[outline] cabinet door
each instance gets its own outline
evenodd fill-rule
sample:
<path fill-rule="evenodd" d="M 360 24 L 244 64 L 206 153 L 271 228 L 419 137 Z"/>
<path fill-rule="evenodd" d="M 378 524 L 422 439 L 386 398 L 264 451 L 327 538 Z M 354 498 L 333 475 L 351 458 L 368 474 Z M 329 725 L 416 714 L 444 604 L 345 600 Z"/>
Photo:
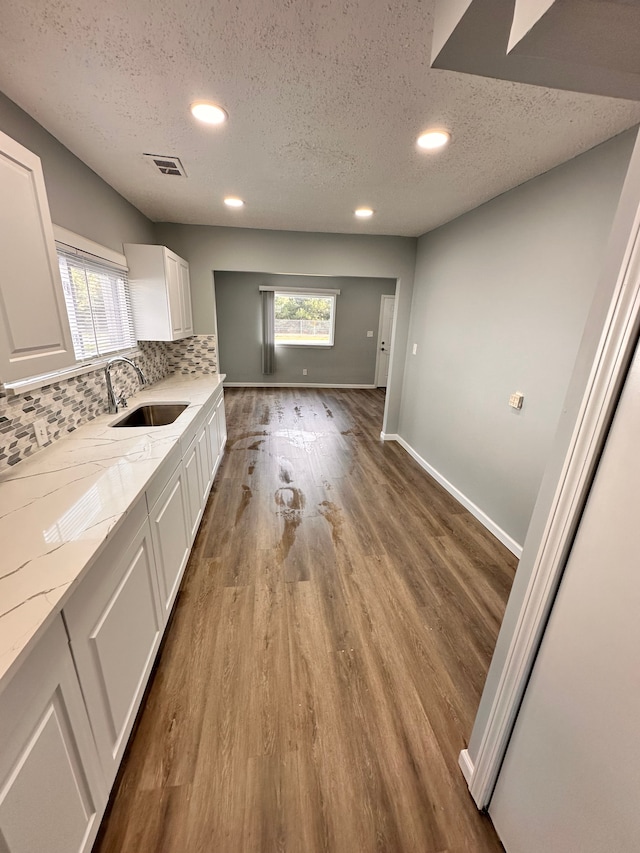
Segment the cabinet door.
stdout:
<path fill-rule="evenodd" d="M 0 279 L 0 381 L 9 382 L 67 367 L 75 362 L 75 358 L 58 265 L 40 158 L 0 132 L 0 261 L 2 268 Z"/>
<path fill-rule="evenodd" d="M 189 555 L 191 540 L 188 519 L 187 498 L 182 465 L 179 464 L 160 496 L 151 508 L 149 516 L 152 530 L 153 542 L 159 581 L 161 603 L 164 622 L 168 620 Z"/>
<path fill-rule="evenodd" d="M 220 443 L 217 416 L 217 408 L 214 406 L 213 410 L 207 418 L 206 424 L 209 455 L 209 466 L 213 480 L 217 468 L 220 456 Z"/>
<path fill-rule="evenodd" d="M 203 506 L 203 498 L 202 475 L 199 458 L 197 438 L 195 436 L 183 457 L 183 466 L 185 478 L 189 526 L 189 543 L 193 542 L 195 537 L 202 514 Z"/>
<path fill-rule="evenodd" d="M 184 335 L 183 322 L 183 314 L 181 292 L 182 287 L 180 279 L 179 258 L 165 250 L 165 256 L 166 282 L 168 294 L 170 321 L 173 340 Z"/>
<path fill-rule="evenodd" d="M 5 853 L 88 853 L 92 847 L 107 800 L 107 791 L 62 622 L 59 615 L 0 697 L 0 849 Z"/>
<path fill-rule="evenodd" d="M 205 423 L 196 439 L 198 454 L 198 460 L 201 473 L 201 489 L 202 487 L 201 502 L 204 509 L 212 483 L 213 478 L 208 441 L 207 425 Z"/>
<path fill-rule="evenodd" d="M 114 779 L 140 704 L 162 634 L 162 621 L 149 524 L 145 520 L 132 542 L 128 530 L 120 531 L 109 548 L 96 563 L 64 609 L 64 613 L 74 658 L 105 776 L 110 787 Z"/>
<path fill-rule="evenodd" d="M 219 440 L 219 447 L 220 453 L 222 456 L 226 442 L 227 436 L 226 419 L 224 403 L 224 395 L 221 395 L 220 399 L 216 405 L 217 413 L 217 420 Z"/>
<path fill-rule="evenodd" d="M 189 266 L 186 261 L 179 259 L 179 269 L 181 289 L 182 324 L 183 334 L 186 336 L 193 334 L 192 310 L 190 285 Z"/>

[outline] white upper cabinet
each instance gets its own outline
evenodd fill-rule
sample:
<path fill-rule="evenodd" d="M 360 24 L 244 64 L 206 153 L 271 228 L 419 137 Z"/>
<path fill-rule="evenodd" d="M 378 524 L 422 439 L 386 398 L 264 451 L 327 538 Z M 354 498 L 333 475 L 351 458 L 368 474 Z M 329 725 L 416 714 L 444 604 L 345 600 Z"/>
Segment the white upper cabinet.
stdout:
<path fill-rule="evenodd" d="M 169 341 L 191 336 L 193 332 L 189 271 L 188 263 L 164 246 L 136 244 L 125 244 L 124 248 L 129 268 L 129 279 L 137 340 L 148 340 Z"/>
<path fill-rule="evenodd" d="M 51 221 L 40 158 L 0 131 L 0 261 L 2 268 L 0 279 L 0 380 L 7 383 L 65 368 L 73 364 L 75 358 L 56 253 Z"/>

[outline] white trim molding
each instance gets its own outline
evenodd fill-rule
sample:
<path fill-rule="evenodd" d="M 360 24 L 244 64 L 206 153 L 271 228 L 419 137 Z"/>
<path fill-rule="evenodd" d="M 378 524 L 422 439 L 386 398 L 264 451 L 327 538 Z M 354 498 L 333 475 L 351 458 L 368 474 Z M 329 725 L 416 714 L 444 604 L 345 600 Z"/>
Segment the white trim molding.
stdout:
<path fill-rule="evenodd" d="M 315 388 L 338 389 L 360 389 L 371 390 L 376 388 L 375 384 L 347 384 L 325 383 L 309 383 L 261 382 L 224 382 L 224 386 L 228 388 L 241 388 L 245 387 L 250 388 Z"/>
<path fill-rule="evenodd" d="M 37 389 L 84 374 L 97 371 L 104 367 L 111 358 L 123 356 L 134 358 L 142 354 L 139 348 L 110 353 L 90 361 L 78 362 L 72 366 L 58 371 L 8 383 L 1 385 L 6 392 L 13 395 L 18 395 L 32 390 Z"/>
<path fill-rule="evenodd" d="M 441 485 L 463 506 L 475 517 L 500 541 L 519 559 L 522 552 L 522 546 L 518 543 L 480 508 L 432 466 L 404 439 L 399 435 L 380 433 L 384 440 L 394 440 L 398 442 L 427 473 Z"/>
<path fill-rule="evenodd" d="M 627 244 L 620 262 L 610 304 L 562 469 L 535 559 L 530 579 L 482 737 L 471 767 L 469 790 L 478 807 L 484 810 L 489 804 L 510 737 L 587 497 L 632 355 L 636 347 L 640 317 L 640 209 L 636 209 Z"/>
<path fill-rule="evenodd" d="M 266 291 L 292 293 L 296 293 L 302 295 L 340 295 L 340 289 L 322 288 L 308 288 L 288 286 L 286 285 L 281 286 L 259 285 L 259 291 Z"/>
<path fill-rule="evenodd" d="M 124 268 L 128 269 L 127 261 L 125 255 L 100 244 L 61 226 L 53 224 L 54 239 L 57 243 L 61 243 L 74 249 L 93 257 L 97 257 Z"/>
<path fill-rule="evenodd" d="M 470 785 L 474 772 L 474 766 L 468 751 L 469 750 L 465 749 L 460 752 L 458 764 L 468 785 Z"/>

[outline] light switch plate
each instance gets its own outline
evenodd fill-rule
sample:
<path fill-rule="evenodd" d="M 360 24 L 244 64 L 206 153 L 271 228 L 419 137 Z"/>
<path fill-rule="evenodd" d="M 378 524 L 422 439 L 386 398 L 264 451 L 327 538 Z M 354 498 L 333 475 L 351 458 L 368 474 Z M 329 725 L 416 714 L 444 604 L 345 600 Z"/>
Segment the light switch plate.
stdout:
<path fill-rule="evenodd" d="M 510 395 L 509 402 L 509 406 L 515 409 L 521 409 L 523 404 L 524 395 L 520 392 L 516 392 Z"/>
<path fill-rule="evenodd" d="M 417 354 L 417 343 L 414 343 L 412 349 L 412 354 L 415 355 Z"/>
<path fill-rule="evenodd" d="M 367 337 L 372 338 L 373 336 L 373 331 L 371 330 L 372 331 L 367 331 Z"/>

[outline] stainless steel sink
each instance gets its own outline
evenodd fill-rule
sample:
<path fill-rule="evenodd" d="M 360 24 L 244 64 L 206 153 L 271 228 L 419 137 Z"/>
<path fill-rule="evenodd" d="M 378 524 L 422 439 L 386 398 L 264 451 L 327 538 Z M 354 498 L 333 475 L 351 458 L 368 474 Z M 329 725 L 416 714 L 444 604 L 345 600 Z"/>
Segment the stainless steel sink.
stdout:
<path fill-rule="evenodd" d="M 158 403 L 154 404 L 142 405 L 128 413 L 119 420 L 111 424 L 112 427 L 140 427 L 163 426 L 173 423 L 188 406 L 188 403 Z"/>

